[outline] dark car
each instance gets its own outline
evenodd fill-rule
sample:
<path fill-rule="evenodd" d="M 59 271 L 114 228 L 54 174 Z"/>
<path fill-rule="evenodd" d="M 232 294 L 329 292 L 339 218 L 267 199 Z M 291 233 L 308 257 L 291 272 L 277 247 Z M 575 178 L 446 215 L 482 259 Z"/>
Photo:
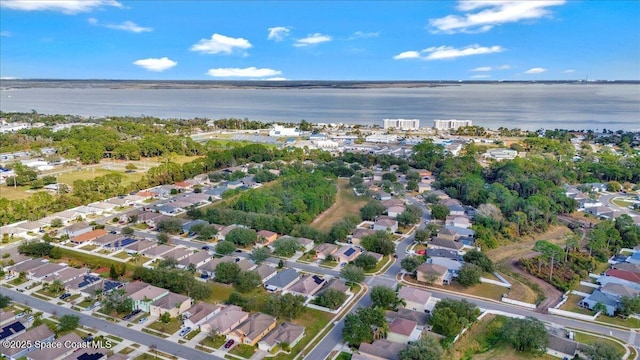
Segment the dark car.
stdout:
<path fill-rule="evenodd" d="M 71 294 L 69 293 L 66 293 L 62 294 L 59 298 L 59 299 L 64 300 L 71 296 Z"/>
<path fill-rule="evenodd" d="M 208 246 L 203 246 L 202 249 L 204 250 L 208 250 L 211 248 Z"/>
<path fill-rule="evenodd" d="M 243 251 L 239 249 L 238 249 L 234 251 L 237 253 L 241 253 Z"/>
<path fill-rule="evenodd" d="M 234 340 L 230 340 L 226 343 L 225 343 L 224 347 L 225 349 L 229 349 L 235 342 Z"/>

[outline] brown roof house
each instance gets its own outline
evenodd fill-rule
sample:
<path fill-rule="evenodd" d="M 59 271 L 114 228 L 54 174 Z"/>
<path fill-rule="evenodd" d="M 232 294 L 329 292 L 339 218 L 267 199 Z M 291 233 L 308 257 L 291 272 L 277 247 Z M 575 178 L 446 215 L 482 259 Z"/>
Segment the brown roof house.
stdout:
<path fill-rule="evenodd" d="M 157 300 L 169 294 L 169 290 L 161 288 L 139 281 L 135 281 L 126 284 L 124 288 L 125 292 L 134 302 L 133 309 L 138 309 L 146 312 L 150 312 L 151 304 Z"/>
<path fill-rule="evenodd" d="M 265 351 L 271 351 L 277 344 L 286 343 L 291 349 L 305 336 L 305 328 L 288 322 L 283 322 L 266 336 L 258 342 L 259 349 Z"/>
<path fill-rule="evenodd" d="M 373 230 L 379 231 L 383 231 L 396 232 L 398 229 L 398 223 L 395 219 L 385 216 L 380 216 L 375 222 L 374 221 Z"/>
<path fill-rule="evenodd" d="M 267 246 L 272 243 L 278 238 L 278 234 L 277 233 L 266 230 L 261 230 L 257 232 L 257 236 L 258 246 L 262 247 L 263 246 Z"/>
<path fill-rule="evenodd" d="M 315 248 L 315 257 L 318 259 L 325 260 L 329 255 L 334 256 L 334 255 L 337 251 L 340 248 L 336 245 L 327 243 L 322 243 Z"/>
<path fill-rule="evenodd" d="M 19 344 L 21 343 L 26 344 L 32 344 L 28 347 L 14 346 L 7 347 L 8 343 L 4 342 L 0 342 L 0 353 L 5 356 L 9 360 L 15 360 L 22 357 L 35 350 L 36 350 L 36 343 L 48 343 L 54 340 L 55 336 L 53 332 L 44 324 L 40 325 L 40 326 L 33 328 L 27 332 L 17 336 L 12 340 Z"/>
<path fill-rule="evenodd" d="M 449 284 L 453 276 L 447 271 L 449 270 L 445 267 L 440 265 L 429 263 L 423 263 L 417 268 L 416 272 L 416 276 L 418 281 L 441 285 Z"/>
<path fill-rule="evenodd" d="M 68 236 L 69 238 L 73 238 L 82 234 L 87 233 L 93 230 L 92 226 L 86 223 L 82 222 L 65 227 L 62 231 L 61 230 L 59 236 Z"/>
<path fill-rule="evenodd" d="M 302 278 L 288 289 L 288 291 L 299 294 L 305 296 L 309 295 L 313 295 L 319 291 L 326 282 L 326 280 L 316 275 L 309 275 Z"/>
<path fill-rule="evenodd" d="M 272 316 L 258 312 L 253 314 L 228 335 L 230 338 L 235 340 L 240 343 L 253 346 L 264 337 L 272 330 L 276 327 L 276 319 Z"/>
<path fill-rule="evenodd" d="M 252 270 L 253 272 L 257 273 L 260 277 L 263 284 L 277 274 L 277 270 L 273 267 L 266 264 L 260 264 L 256 269 Z"/>
<path fill-rule="evenodd" d="M 404 300 L 406 304 L 404 308 L 416 311 L 424 312 L 428 311 L 427 306 L 431 297 L 431 293 L 427 291 L 413 287 L 407 286 L 402 286 L 398 292 L 398 297 Z"/>
<path fill-rule="evenodd" d="M 222 310 L 222 306 L 220 305 L 203 302 L 194 305 L 182 314 L 187 318 L 183 320 L 184 326 L 189 327 L 193 329 L 198 328 L 202 324 L 208 321 Z"/>
<path fill-rule="evenodd" d="M 356 247 L 350 246 L 342 246 L 335 254 L 334 256 L 339 263 L 348 263 L 355 260 L 357 258 L 362 254 L 362 250 Z"/>
<path fill-rule="evenodd" d="M 159 317 L 166 312 L 172 317 L 177 317 L 189 309 L 192 305 L 192 298 L 182 295 L 171 292 L 166 295 L 157 299 L 151 303 L 150 308 L 150 314 Z"/>
<path fill-rule="evenodd" d="M 233 305 L 229 305 L 213 317 L 208 321 L 200 325 L 201 331 L 208 333 L 213 330 L 222 335 L 227 335 L 237 327 L 249 317 L 249 313 L 243 311 L 240 307 Z"/>
<path fill-rule="evenodd" d="M 98 230 L 93 230 L 70 238 L 70 242 L 77 245 L 84 244 L 90 244 L 95 240 L 102 236 L 106 235 L 109 233 L 105 230 L 101 229 L 96 229 Z"/>
<path fill-rule="evenodd" d="M 370 229 L 363 229 L 359 228 L 354 231 L 352 235 L 351 234 L 350 242 L 355 245 L 360 245 L 362 239 L 366 236 L 374 235 L 376 232 L 376 230 Z"/>
<path fill-rule="evenodd" d="M 392 341 L 398 343 L 406 344 L 411 341 L 415 341 L 419 340 L 421 333 L 421 329 L 418 329 L 418 324 L 414 321 L 406 319 L 400 317 L 396 317 L 388 326 L 387 340 Z"/>
<path fill-rule="evenodd" d="M 52 341 L 52 347 L 44 347 L 28 354 L 27 356 L 29 360 L 48 360 L 55 359 L 62 356 L 66 356 L 72 353 L 78 349 L 73 346 L 69 346 L 68 343 L 77 344 L 82 344 L 82 339 L 74 332 L 72 332 Z"/>
<path fill-rule="evenodd" d="M 366 355 L 368 359 L 377 360 L 399 360 L 399 353 L 407 346 L 404 344 L 398 343 L 387 340 L 376 340 L 371 344 L 365 342 L 361 344 L 358 350 L 360 354 Z"/>

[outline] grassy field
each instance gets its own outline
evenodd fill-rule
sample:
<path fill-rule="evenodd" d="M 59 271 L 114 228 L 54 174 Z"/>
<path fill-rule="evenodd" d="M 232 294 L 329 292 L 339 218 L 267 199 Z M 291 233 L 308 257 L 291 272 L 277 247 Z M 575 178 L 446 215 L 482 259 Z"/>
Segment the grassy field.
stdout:
<path fill-rule="evenodd" d="M 608 343 L 614 346 L 623 354 L 625 353 L 625 347 L 619 343 L 615 341 L 605 338 L 603 338 L 585 333 L 581 332 L 575 332 L 575 339 L 577 342 L 589 345 L 592 345 L 598 342 L 603 342 Z M 634 357 L 629 357 L 632 359 Z"/>
<path fill-rule="evenodd" d="M 227 286 L 222 284 L 216 283 L 210 283 L 212 290 L 212 295 L 207 301 L 215 304 L 220 303 L 224 303 L 228 299 L 230 295 L 234 290 L 232 286 Z"/>
<path fill-rule="evenodd" d="M 500 300 L 503 294 L 508 292 L 508 289 L 506 288 L 491 284 L 485 283 L 478 284 L 468 288 L 463 287 L 456 282 L 451 283 L 453 284 L 447 285 L 428 285 L 434 288 L 452 291 L 465 294 L 472 295 L 495 300 Z M 404 279 L 411 283 L 417 283 L 414 277 L 405 276 Z M 426 285 L 426 282 L 420 282 L 417 284 Z"/>
<path fill-rule="evenodd" d="M 205 337 L 204 339 L 200 341 L 200 344 L 203 345 L 216 349 L 220 348 L 227 341 L 225 336 L 223 335 L 217 335 L 215 339 L 209 336 Z"/>
<path fill-rule="evenodd" d="M 616 316 L 612 317 L 605 315 L 600 314 L 596 319 L 598 321 L 603 322 L 614 325 L 631 328 L 640 328 L 640 319 L 632 318 L 626 318 L 626 319 Z"/>
<path fill-rule="evenodd" d="M 170 322 L 168 323 L 164 323 L 158 320 L 149 325 L 148 328 L 170 335 L 174 334 L 176 332 L 180 329 L 181 325 L 181 321 L 177 318 L 172 318 Z"/>
<path fill-rule="evenodd" d="M 594 315 L 593 311 L 583 308 L 577 305 L 580 300 L 582 300 L 582 297 L 573 294 L 569 294 L 567 301 L 559 308 L 562 310 L 574 312 L 580 314 L 591 316 Z"/>
<path fill-rule="evenodd" d="M 28 192 L 29 188 L 28 186 L 11 187 L 11 186 L 2 185 L 0 188 L 0 198 L 5 198 L 9 200 L 25 199 L 27 198 L 34 193 Z"/>
<path fill-rule="evenodd" d="M 127 259 L 131 257 L 129 254 L 124 251 L 121 251 L 113 255 L 112 256 L 112 257 L 120 259 Z"/>
<path fill-rule="evenodd" d="M 240 344 L 238 345 L 233 347 L 229 352 L 231 354 L 239 356 L 248 359 L 256 352 L 256 347 L 244 344 Z"/>
<path fill-rule="evenodd" d="M 332 314 L 313 309 L 307 309 L 303 315 L 292 321 L 295 324 L 300 325 L 305 327 L 305 336 L 291 350 L 289 354 L 280 353 L 277 358 L 280 360 L 285 360 L 292 359 L 297 356 L 306 345 L 311 341 L 313 337 L 321 331 L 331 320 L 333 316 Z"/>
<path fill-rule="evenodd" d="M 376 265 L 373 269 L 365 272 L 366 275 L 374 274 L 381 270 L 381 269 L 389 264 L 389 259 L 392 257 L 389 255 L 385 255 Z"/>
<path fill-rule="evenodd" d="M 114 264 L 118 267 L 123 263 L 105 258 L 100 256 L 92 255 L 87 254 L 71 250 L 64 248 L 59 248 L 62 256 L 62 260 L 68 260 L 64 262 L 70 263 L 69 259 L 70 260 L 85 266 L 92 267 L 90 268 L 103 267 L 110 268 L 111 265 Z M 125 263 L 126 269 L 132 271 L 135 267 L 133 264 Z"/>
<path fill-rule="evenodd" d="M 328 232 L 335 223 L 349 215 L 358 215 L 361 208 L 367 203 L 368 199 L 363 197 L 358 197 L 353 193 L 352 189 L 348 187 L 348 179 L 338 179 L 338 192 L 336 196 L 336 201 L 332 206 L 317 217 L 311 224 L 312 227 L 322 231 Z"/>

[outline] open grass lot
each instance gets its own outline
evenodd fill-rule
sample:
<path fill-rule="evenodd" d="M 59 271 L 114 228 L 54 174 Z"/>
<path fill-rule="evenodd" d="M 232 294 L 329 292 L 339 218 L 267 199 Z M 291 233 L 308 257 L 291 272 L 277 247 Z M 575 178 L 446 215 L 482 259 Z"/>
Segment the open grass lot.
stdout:
<path fill-rule="evenodd" d="M 142 256 L 137 256 L 139 257 L 134 257 L 129 260 L 128 263 L 136 266 L 142 266 L 142 265 L 150 260 L 151 260 L 151 258 Z"/>
<path fill-rule="evenodd" d="M 359 215 L 359 211 L 367 202 L 369 198 L 363 197 L 358 197 L 353 193 L 352 189 L 348 187 L 348 179 L 338 179 L 338 191 L 336 197 L 336 201 L 332 206 L 317 217 L 311 224 L 312 227 L 322 231 L 328 232 L 334 224 L 349 215 Z"/>
<path fill-rule="evenodd" d="M 113 263 L 116 267 L 121 266 L 122 262 L 108 259 L 100 256 L 87 254 L 79 252 L 64 248 L 59 248 L 62 256 L 63 260 L 68 263 L 72 261 L 76 263 L 93 268 L 100 267 L 109 268 Z M 135 265 L 128 263 L 124 263 L 128 271 L 134 271 Z"/>
<path fill-rule="evenodd" d="M 596 319 L 596 321 L 604 322 L 610 324 L 630 328 L 640 328 L 640 319 L 632 318 L 626 318 L 626 319 L 616 316 L 612 317 L 605 315 L 600 314 Z"/>
<path fill-rule="evenodd" d="M 219 335 L 214 338 L 213 338 L 209 336 L 205 337 L 204 339 L 200 341 L 200 344 L 206 346 L 216 349 L 217 349 L 224 345 L 226 341 L 227 341 L 225 336 L 223 335 Z"/>
<path fill-rule="evenodd" d="M 81 250 L 90 251 L 92 251 L 96 249 L 97 247 L 97 245 L 94 245 L 91 244 L 87 245 L 80 247 Z"/>
<path fill-rule="evenodd" d="M 158 320 L 150 324 L 148 327 L 149 328 L 166 334 L 171 335 L 178 331 L 179 330 L 181 326 L 181 322 L 180 320 L 176 318 L 172 318 L 170 322 L 168 323 L 164 323 Z"/>
<path fill-rule="evenodd" d="M 445 352 L 443 359 L 453 360 L 462 359 L 504 360 L 529 359 L 556 359 L 550 355 L 536 356 L 515 351 L 511 346 L 502 343 L 492 344 L 488 338 L 492 330 L 500 326 L 504 318 L 493 315 L 489 315 L 473 325 L 461 338 L 448 349 Z"/>
<path fill-rule="evenodd" d="M 530 287 L 526 285 L 512 277 L 505 274 L 501 274 L 510 282 L 512 286 L 510 290 L 506 289 L 510 299 L 515 300 L 531 303 L 535 303 L 538 296 L 536 292 Z M 485 273 L 485 277 L 493 279 L 496 276 L 487 276 Z"/>
<path fill-rule="evenodd" d="M 575 340 L 580 343 L 590 345 L 592 345 L 598 342 L 603 342 L 608 343 L 614 346 L 620 350 L 623 355 L 625 351 L 625 347 L 619 343 L 610 339 L 596 336 L 581 332 L 575 332 Z M 632 359 L 635 357 L 629 357 Z"/>
<path fill-rule="evenodd" d="M 213 282 L 209 282 L 212 289 L 212 293 L 210 299 L 209 297 L 208 302 L 215 304 L 219 303 L 223 303 L 229 298 L 230 294 L 234 291 L 233 287 Z"/>
<path fill-rule="evenodd" d="M 15 187 L 3 185 L 0 188 L 0 198 L 5 198 L 9 200 L 14 200 L 25 199 L 34 193 L 29 191 L 29 186 L 23 186 Z"/>
<path fill-rule="evenodd" d="M 233 347 L 229 352 L 231 354 L 239 356 L 248 359 L 256 352 L 256 347 L 244 344 L 240 344 L 238 345 Z"/>
<path fill-rule="evenodd" d="M 503 287 L 486 283 L 478 284 L 468 288 L 466 288 L 455 282 L 449 285 L 429 285 L 424 282 L 417 282 L 414 276 L 405 276 L 404 279 L 408 282 L 415 284 L 429 286 L 434 288 L 452 291 L 460 293 L 472 295 L 495 300 L 500 301 L 503 294 L 508 292 L 508 289 Z"/>
<path fill-rule="evenodd" d="M 129 254 L 123 251 L 121 251 L 111 256 L 113 257 L 121 259 L 127 259 L 131 257 Z"/>

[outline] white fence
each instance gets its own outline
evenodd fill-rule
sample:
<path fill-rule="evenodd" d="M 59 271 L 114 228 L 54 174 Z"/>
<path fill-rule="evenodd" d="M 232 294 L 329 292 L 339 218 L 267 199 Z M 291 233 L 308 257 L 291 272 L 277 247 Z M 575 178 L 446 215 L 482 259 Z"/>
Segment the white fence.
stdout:
<path fill-rule="evenodd" d="M 520 306 L 526 307 L 532 309 L 536 309 L 538 305 L 515 300 L 503 297 L 501 300 L 503 302 L 515 305 Z"/>
<path fill-rule="evenodd" d="M 548 311 L 551 314 L 556 315 L 573 318 L 588 321 L 594 321 L 597 317 L 600 314 L 598 313 L 592 316 L 582 314 L 578 314 L 573 312 L 552 308 L 549 308 Z"/>
<path fill-rule="evenodd" d="M 583 281 L 581 281 L 580 284 L 581 285 L 588 287 L 594 288 L 595 289 L 599 287 L 600 285 L 594 283 Z"/>
<path fill-rule="evenodd" d="M 480 280 L 481 283 L 487 283 L 503 287 L 507 288 L 511 288 L 511 284 L 498 281 L 481 277 Z"/>

